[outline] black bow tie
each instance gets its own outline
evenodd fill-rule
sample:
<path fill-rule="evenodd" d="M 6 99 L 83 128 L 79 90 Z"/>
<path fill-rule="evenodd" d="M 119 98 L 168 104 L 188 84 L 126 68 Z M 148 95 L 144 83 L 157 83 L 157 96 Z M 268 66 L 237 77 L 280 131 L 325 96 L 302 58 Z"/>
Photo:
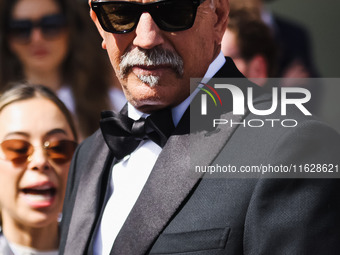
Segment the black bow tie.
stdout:
<path fill-rule="evenodd" d="M 135 150 L 142 140 L 150 139 L 163 148 L 168 138 L 174 130 L 174 126 L 170 109 L 164 109 L 151 114 L 151 115 L 146 118 L 141 118 L 136 121 L 123 114 L 112 112 L 114 111 L 106 111 L 102 112 L 102 118 L 100 122 L 100 127 L 106 143 L 117 159 L 121 159 Z"/>

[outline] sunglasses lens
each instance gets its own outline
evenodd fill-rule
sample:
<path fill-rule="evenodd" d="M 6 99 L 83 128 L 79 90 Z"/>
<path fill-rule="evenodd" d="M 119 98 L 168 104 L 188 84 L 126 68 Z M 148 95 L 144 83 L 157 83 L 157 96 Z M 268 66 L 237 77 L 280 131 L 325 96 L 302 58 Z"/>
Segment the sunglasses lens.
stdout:
<path fill-rule="evenodd" d="M 18 20 L 14 21 L 14 20 L 10 22 L 9 27 L 9 36 L 13 39 L 17 41 L 25 42 L 29 41 L 29 40 L 33 25 L 31 21 L 27 20 Z"/>
<path fill-rule="evenodd" d="M 156 9 L 152 12 L 152 16 L 157 24 L 162 30 L 169 31 L 179 31 L 189 29 L 193 25 L 196 13 L 196 7 L 191 0 L 184 0 L 180 1 L 171 1 L 162 3 L 158 5 Z"/>
<path fill-rule="evenodd" d="M 49 158 L 54 162 L 58 164 L 62 164 L 66 163 L 70 161 L 77 146 L 77 143 L 73 141 L 67 140 L 62 140 L 60 141 L 52 141 L 48 142 L 48 146 L 46 147 L 45 147 L 48 158 Z"/>
<path fill-rule="evenodd" d="M 114 33 L 124 33 L 131 32 L 136 26 L 140 16 L 144 12 L 149 12 L 158 26 L 163 30 L 168 31 L 179 31 L 188 29 L 193 25 L 195 18 L 198 4 L 193 2 L 193 0 L 174 0 L 172 1 L 162 1 L 143 4 L 128 2 L 92 2 L 92 8 L 96 13 L 104 30 Z"/>
<path fill-rule="evenodd" d="M 34 22 L 30 20 L 12 20 L 9 25 L 8 32 L 11 38 L 16 41 L 20 43 L 30 43 L 31 34 L 33 27 L 40 27 L 42 34 L 45 39 L 53 39 L 60 35 L 66 25 L 66 20 L 64 16 L 60 14 L 54 14 L 56 15 L 51 15 L 41 18 L 41 20 Z"/>
<path fill-rule="evenodd" d="M 1 143 L 1 147 L 2 153 L 7 161 L 8 160 L 9 160 L 17 164 L 20 164 L 26 162 L 28 156 L 32 154 L 33 150 L 33 149 L 32 145 L 28 142 L 23 140 L 19 140 L 13 139 L 11 140 L 6 140 Z"/>
<path fill-rule="evenodd" d="M 99 15 L 101 22 L 104 28 L 108 31 L 116 33 L 123 33 L 128 32 L 132 30 L 136 24 L 139 18 L 138 10 L 137 10 L 136 6 L 130 3 L 126 2 L 127 3 L 112 3 L 105 5 L 101 5 Z"/>
<path fill-rule="evenodd" d="M 65 19 L 63 15 L 50 15 L 52 16 L 47 16 L 42 18 L 40 22 L 40 26 L 42 30 L 43 34 L 46 39 L 53 38 L 54 38 L 60 34 L 64 27 L 65 27 L 66 23 Z"/>

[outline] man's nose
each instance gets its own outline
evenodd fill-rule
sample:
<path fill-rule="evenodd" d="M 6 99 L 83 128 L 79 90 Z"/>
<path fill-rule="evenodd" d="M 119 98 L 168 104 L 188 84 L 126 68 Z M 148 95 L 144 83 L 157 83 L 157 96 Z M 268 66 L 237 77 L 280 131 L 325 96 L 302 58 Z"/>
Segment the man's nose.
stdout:
<path fill-rule="evenodd" d="M 135 31 L 136 35 L 133 42 L 135 46 L 145 49 L 150 49 L 156 46 L 160 45 L 164 43 L 164 39 L 162 33 L 162 32 L 152 18 L 152 16 L 148 13 L 146 12 L 141 15 Z"/>

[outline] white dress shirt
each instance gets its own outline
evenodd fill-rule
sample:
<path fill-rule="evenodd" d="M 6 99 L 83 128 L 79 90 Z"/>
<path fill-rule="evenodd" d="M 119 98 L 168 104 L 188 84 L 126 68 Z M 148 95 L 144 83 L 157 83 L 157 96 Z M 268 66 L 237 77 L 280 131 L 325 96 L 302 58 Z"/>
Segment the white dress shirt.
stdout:
<path fill-rule="evenodd" d="M 157 144 L 150 140 L 145 140 L 139 145 L 136 150 L 113 166 L 110 185 L 110 190 L 111 194 L 105 207 L 101 222 L 95 237 L 94 250 L 94 255 L 105 255 L 109 254 L 112 248 L 114 241 L 135 203 L 143 188 L 162 149 Z M 221 52 L 215 60 L 210 65 L 204 77 L 204 82 L 213 77 L 216 73 L 225 63 L 225 58 Z M 172 115 L 174 124 L 176 127 L 190 103 L 192 97 L 188 97 L 185 101 L 172 109 Z M 132 105 L 128 104 L 128 116 L 137 121 L 141 116 L 146 117 L 147 115 L 135 109 Z"/>

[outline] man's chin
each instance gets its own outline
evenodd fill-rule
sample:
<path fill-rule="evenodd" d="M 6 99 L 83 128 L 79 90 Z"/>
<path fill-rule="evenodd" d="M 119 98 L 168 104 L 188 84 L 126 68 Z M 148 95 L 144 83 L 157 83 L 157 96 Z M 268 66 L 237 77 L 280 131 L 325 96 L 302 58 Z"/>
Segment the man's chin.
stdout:
<path fill-rule="evenodd" d="M 159 110 L 168 106 L 168 104 L 156 96 L 154 97 L 143 98 L 137 97 L 133 97 L 133 96 L 127 101 L 129 101 L 132 106 L 133 106 L 138 110 L 145 113 L 151 113 L 155 111 Z"/>
<path fill-rule="evenodd" d="M 143 83 L 151 87 L 152 88 L 159 84 L 160 76 L 148 75 L 138 75 L 137 78 Z"/>

